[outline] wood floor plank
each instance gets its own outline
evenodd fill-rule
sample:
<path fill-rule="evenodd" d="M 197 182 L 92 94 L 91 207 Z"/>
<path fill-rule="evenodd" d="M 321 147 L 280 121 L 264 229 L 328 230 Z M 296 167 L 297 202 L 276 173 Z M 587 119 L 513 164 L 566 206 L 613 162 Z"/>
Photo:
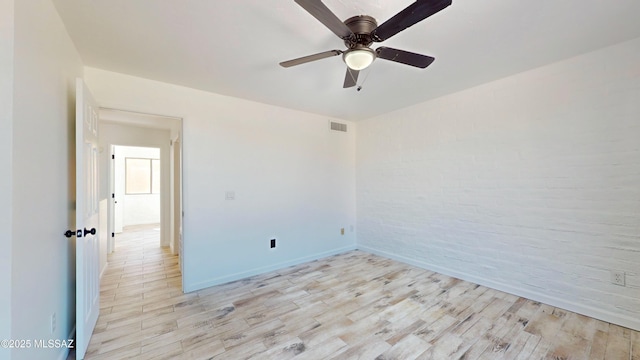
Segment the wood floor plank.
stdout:
<path fill-rule="evenodd" d="M 316 318 L 319 324 L 319 326 L 306 331 L 299 334 L 299 336 L 304 342 L 307 348 L 314 347 L 330 338 L 337 338 L 344 329 L 350 327 L 354 324 L 348 319 L 343 317 L 331 318 L 333 319 Z"/>
<path fill-rule="evenodd" d="M 193 348 L 185 348 L 183 343 L 184 352 L 177 357 L 177 358 L 185 360 L 203 360 L 210 359 L 215 356 L 224 353 L 225 349 L 223 344 L 221 340 L 214 340 L 210 341 L 204 342 Z"/>
<path fill-rule="evenodd" d="M 516 359 L 526 348 L 532 337 L 534 336 L 526 332 L 522 331 L 518 329 L 511 334 L 502 339 L 509 342 L 509 346 L 504 352 L 503 359 Z M 515 330 L 517 327 L 514 327 Z"/>
<path fill-rule="evenodd" d="M 459 359 L 473 344 L 460 337 L 453 335 L 442 337 L 437 341 L 432 342 L 433 345 L 415 359 Z"/>
<path fill-rule="evenodd" d="M 114 350 L 108 351 L 104 353 L 87 353 L 85 358 L 89 358 L 93 360 L 101 360 L 124 359 L 135 359 L 140 356 L 142 348 L 141 344 L 138 342 L 132 342 Z"/>
<path fill-rule="evenodd" d="M 385 341 L 372 341 L 368 339 L 358 343 L 344 347 L 331 356 L 328 360 L 366 360 L 375 359 L 390 348 L 392 345 Z"/>
<path fill-rule="evenodd" d="M 108 257 L 109 264 L 102 279 L 100 315 L 87 352 L 87 360 L 118 359 L 322 359 L 444 359 L 448 360 L 549 359 L 640 360 L 640 333 L 629 329 L 392 260 L 359 251 L 353 251 L 189 293 L 183 294 L 178 260 L 167 249 L 159 247 L 158 225 L 129 229 L 117 238 L 115 252 Z"/>
<path fill-rule="evenodd" d="M 375 359 L 379 360 L 406 359 L 415 359 L 430 348 L 431 344 L 419 337 L 412 334 L 406 337 L 381 354 Z"/>
<path fill-rule="evenodd" d="M 540 336 L 547 341 L 552 341 L 562 325 L 563 319 L 553 314 L 554 308 L 546 305 L 542 305 L 538 312 L 525 328 L 524 330 L 531 334 Z"/>
<path fill-rule="evenodd" d="M 284 360 L 291 359 L 307 350 L 307 349 L 302 340 L 294 336 L 287 336 L 286 339 L 281 339 L 281 341 L 270 344 L 264 344 L 267 348 L 265 351 L 253 354 L 249 359 L 280 359 Z"/>
<path fill-rule="evenodd" d="M 336 337 L 331 337 L 320 343 L 314 345 L 306 346 L 305 351 L 299 354 L 294 358 L 297 360 L 303 360 L 307 359 L 309 360 L 326 359 L 338 352 L 342 349 L 346 348 L 347 346 L 340 338 Z M 300 344 L 297 344 L 298 347 Z"/>
<path fill-rule="evenodd" d="M 520 360 L 535 359 L 531 356 L 537 348 L 541 339 L 539 336 L 532 335 L 526 332 L 523 332 L 527 338 L 526 342 L 521 350 L 517 355 L 512 358 L 515 360 Z"/>
<path fill-rule="evenodd" d="M 242 345 L 255 340 L 263 342 L 265 336 L 279 330 L 284 328 L 284 323 L 278 319 L 273 320 L 268 322 L 262 323 L 257 326 L 247 328 L 239 331 L 231 332 L 225 335 L 222 340 L 226 349 L 228 349 Z"/>
<path fill-rule="evenodd" d="M 626 359 L 630 358 L 631 346 L 631 336 L 629 330 L 616 325 L 611 325 L 608 338 L 605 354 L 605 359 Z"/>
<path fill-rule="evenodd" d="M 588 360 L 603 360 L 606 353 L 606 348 L 608 340 L 608 333 L 601 330 L 596 330 L 589 350 Z"/>
<path fill-rule="evenodd" d="M 638 332 L 633 332 L 631 338 L 631 360 L 640 360 L 640 333 Z"/>
<path fill-rule="evenodd" d="M 180 342 L 176 341 L 168 344 L 156 344 L 145 346 L 143 346 L 141 354 L 137 358 L 141 360 L 156 360 L 173 359 L 183 353 L 183 350 Z"/>

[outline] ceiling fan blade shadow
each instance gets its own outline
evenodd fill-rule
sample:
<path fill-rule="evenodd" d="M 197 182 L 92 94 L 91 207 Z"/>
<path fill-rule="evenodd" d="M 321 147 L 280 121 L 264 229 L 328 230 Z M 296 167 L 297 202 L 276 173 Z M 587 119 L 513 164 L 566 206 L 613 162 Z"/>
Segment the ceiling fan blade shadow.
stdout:
<path fill-rule="evenodd" d="M 344 40 L 356 37 L 351 30 L 328 8 L 323 4 L 321 0 L 296 0 L 294 1 L 302 7 L 339 37 Z"/>
<path fill-rule="evenodd" d="M 436 59 L 430 56 L 414 53 L 397 49 L 385 47 L 380 47 L 376 49 L 377 57 L 383 59 L 392 61 L 420 68 L 425 68 L 431 64 Z"/>
<path fill-rule="evenodd" d="M 322 59 L 339 55 L 343 53 L 341 50 L 333 50 L 311 55 L 306 56 L 290 60 L 281 62 L 279 63 L 281 66 L 286 68 L 306 63 Z"/>
<path fill-rule="evenodd" d="M 359 72 L 358 70 L 353 70 L 347 67 L 343 88 L 349 88 L 355 86 L 357 83 Z"/>
<path fill-rule="evenodd" d="M 444 9 L 452 4 L 452 0 L 418 0 L 379 26 L 371 32 L 372 39 L 377 42 L 383 41 L 389 38 L 411 26 Z"/>

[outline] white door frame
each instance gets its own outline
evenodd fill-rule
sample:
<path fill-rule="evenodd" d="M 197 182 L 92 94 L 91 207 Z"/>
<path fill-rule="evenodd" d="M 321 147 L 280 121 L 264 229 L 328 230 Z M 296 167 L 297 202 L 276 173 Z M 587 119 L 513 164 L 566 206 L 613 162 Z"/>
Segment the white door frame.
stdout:
<path fill-rule="evenodd" d="M 114 236 L 115 238 L 115 210 L 116 200 L 113 194 L 115 194 L 115 183 L 113 175 L 115 171 L 115 164 L 114 159 L 110 159 L 107 166 L 109 187 L 108 199 L 107 222 L 107 231 L 108 235 L 107 246 L 107 253 L 109 254 L 113 252 L 115 247 Z M 115 145 L 109 145 L 109 154 L 114 154 Z"/>
<path fill-rule="evenodd" d="M 182 156 L 181 135 L 177 134 L 171 141 L 170 157 L 171 189 L 170 187 L 171 197 L 171 218 L 172 222 L 170 227 L 172 236 L 170 245 L 172 254 L 179 255 L 179 261 L 181 266 L 181 251 L 182 225 Z"/>
<path fill-rule="evenodd" d="M 167 138 L 167 144 L 170 145 L 169 141 L 176 137 L 182 140 L 182 118 L 142 113 L 110 108 L 100 108 L 100 115 L 101 121 L 107 121 L 111 123 L 117 123 L 121 125 L 166 130 L 170 130 L 171 134 L 171 139 Z M 179 179 L 176 185 L 177 189 L 172 189 L 171 187 L 175 181 L 166 182 L 168 186 L 161 185 L 162 191 L 169 201 L 165 204 L 161 199 L 161 205 L 167 208 L 160 211 L 169 211 L 169 223 L 165 224 L 161 221 L 162 234 L 169 237 L 163 242 L 167 245 L 174 243 L 174 232 L 170 231 L 175 225 L 175 221 L 179 222 L 179 228 L 182 229 L 182 221 L 181 210 L 177 215 L 176 213 L 172 194 L 177 193 L 182 194 L 182 168 L 180 165 L 178 174 L 175 174 Z M 109 201 L 109 208 L 108 212 L 110 217 L 108 221 L 109 227 L 109 253 L 114 250 L 116 241 L 111 235 L 115 235 L 114 210 L 114 200 Z M 121 145 L 126 146 L 155 147 L 157 145 L 139 143 L 134 141 L 104 144 L 110 150 L 109 157 L 113 154 L 113 146 Z M 162 166 L 170 169 L 174 169 L 173 156 L 161 156 Z M 110 184 L 114 182 L 114 171 L 111 166 L 107 166 L 109 172 L 108 177 Z M 179 148 L 178 153 L 182 153 L 183 141 L 179 141 L 177 145 Z M 172 155 L 175 146 L 169 146 L 169 155 Z M 182 210 L 182 197 L 180 197 L 178 207 Z M 114 193 L 115 184 L 110 190 L 109 196 Z M 170 173 L 170 179 L 174 179 L 174 174 Z"/>

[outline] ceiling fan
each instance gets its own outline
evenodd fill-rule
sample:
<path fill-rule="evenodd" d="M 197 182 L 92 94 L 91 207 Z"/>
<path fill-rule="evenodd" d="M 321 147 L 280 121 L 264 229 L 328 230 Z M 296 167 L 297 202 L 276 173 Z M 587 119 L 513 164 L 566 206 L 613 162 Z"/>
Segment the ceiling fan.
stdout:
<path fill-rule="evenodd" d="M 339 55 L 343 55 L 343 60 L 347 66 L 347 70 L 343 87 L 348 88 L 356 85 L 360 70 L 367 68 L 377 58 L 388 60 L 420 68 L 426 68 L 436 59 L 428 56 L 387 47 L 379 47 L 373 51 L 370 47 L 373 42 L 381 42 L 451 5 L 452 0 L 418 0 L 379 26 L 373 17 L 365 15 L 354 16 L 343 22 L 328 8 L 319 0 L 293 0 L 344 41 L 348 50 L 332 50 L 282 62 L 279 64 L 285 68 Z"/>

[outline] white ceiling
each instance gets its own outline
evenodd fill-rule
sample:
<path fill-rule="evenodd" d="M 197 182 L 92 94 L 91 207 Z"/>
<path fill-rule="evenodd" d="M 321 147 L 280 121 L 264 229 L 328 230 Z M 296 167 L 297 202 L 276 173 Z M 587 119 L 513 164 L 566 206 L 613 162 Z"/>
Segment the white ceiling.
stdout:
<path fill-rule="evenodd" d="M 292 0 L 53 0 L 85 64 L 89 66 L 185 86 L 221 94 L 348 120 L 360 120 L 617 43 L 640 36 L 640 0 L 454 0 L 451 6 L 374 47 L 381 45 L 434 56 L 437 61 L 424 70 L 379 59 L 360 75 L 361 91 L 342 88 L 346 67 L 339 56 L 284 69 L 277 64 L 282 61 L 334 49 L 344 49 L 343 42 Z M 380 24 L 410 4 L 412 0 L 323 0 L 340 19 L 362 14 L 373 16 Z"/>

